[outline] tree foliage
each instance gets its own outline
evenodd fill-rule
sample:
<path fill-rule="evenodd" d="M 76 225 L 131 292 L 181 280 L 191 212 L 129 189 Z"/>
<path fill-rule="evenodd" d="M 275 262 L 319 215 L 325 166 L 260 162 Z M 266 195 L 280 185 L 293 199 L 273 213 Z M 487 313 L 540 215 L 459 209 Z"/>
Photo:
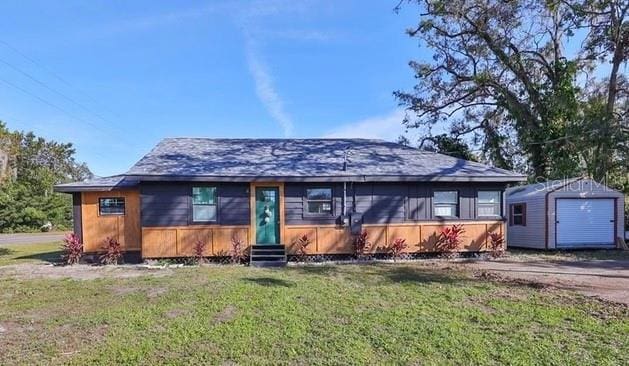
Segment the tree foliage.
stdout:
<path fill-rule="evenodd" d="M 407 127 L 430 127 L 440 123 L 450 123 L 450 137 L 456 141 L 469 136 L 470 143 L 480 147 L 480 157 L 501 167 L 520 169 L 534 177 L 555 178 L 585 174 L 601 179 L 610 173 L 626 177 L 627 123 L 627 82 L 619 67 L 626 63 L 629 53 L 629 25 L 627 21 L 628 2 L 619 0 L 520 0 L 508 1 L 486 0 L 409 0 L 421 9 L 419 23 L 407 32 L 411 37 L 418 38 L 433 53 L 431 60 L 409 62 L 418 83 L 411 91 L 395 91 L 396 98 L 412 113 L 404 122 Z M 598 80 L 592 76 L 603 62 L 609 62 L 611 66 L 608 76 Z M 569 48 L 578 50 L 572 54 L 565 52 Z M 524 157 L 524 164 L 518 161 L 518 157 Z M 583 47 L 579 41 L 577 34 L 583 39 Z"/>
<path fill-rule="evenodd" d="M 72 218 L 71 211 L 71 199 L 69 195 L 53 192 L 53 184 L 81 180 L 91 177 L 91 173 L 85 164 L 78 164 L 74 157 L 75 151 L 71 144 L 64 144 L 46 140 L 31 133 L 9 131 L 4 123 L 0 122 L 0 149 L 9 155 L 10 171 L 15 173 L 4 176 L 0 182 L 0 232 L 28 231 L 37 230 L 48 221 L 58 228 L 65 228 L 69 226 Z"/>

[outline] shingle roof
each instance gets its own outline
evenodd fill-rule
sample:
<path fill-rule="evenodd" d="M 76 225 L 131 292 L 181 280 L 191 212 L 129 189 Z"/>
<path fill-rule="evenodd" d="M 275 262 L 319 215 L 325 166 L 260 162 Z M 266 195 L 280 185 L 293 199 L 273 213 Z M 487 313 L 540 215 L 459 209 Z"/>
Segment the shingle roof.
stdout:
<path fill-rule="evenodd" d="M 238 180 L 245 181 L 275 179 L 291 181 L 484 181 L 509 182 L 525 180 L 525 176 L 501 169 L 440 154 L 425 151 L 386 141 L 365 139 L 219 139 L 197 138 L 168 138 L 163 140 L 124 175 L 142 180 Z M 348 156 L 344 169 L 344 158 L 346 152 Z"/>
<path fill-rule="evenodd" d="M 106 191 L 116 189 L 130 188 L 136 186 L 139 182 L 136 180 L 127 178 L 123 175 L 114 175 L 116 176 L 102 177 L 97 177 L 83 181 L 63 184 L 59 184 L 54 187 L 57 192 L 66 192 L 89 191 Z"/>

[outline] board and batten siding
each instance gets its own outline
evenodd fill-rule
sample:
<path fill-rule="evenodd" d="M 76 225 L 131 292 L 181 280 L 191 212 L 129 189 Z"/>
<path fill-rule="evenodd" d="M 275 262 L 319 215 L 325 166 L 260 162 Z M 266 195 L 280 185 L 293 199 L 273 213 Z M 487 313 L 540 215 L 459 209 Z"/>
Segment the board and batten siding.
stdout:
<path fill-rule="evenodd" d="M 249 185 L 245 183 L 222 183 L 218 184 L 206 183 L 143 183 L 140 187 L 142 218 L 142 227 L 179 227 L 193 224 L 191 216 L 191 199 L 193 186 L 217 186 L 217 202 L 218 208 L 216 225 L 248 225 L 250 220 L 249 197 Z"/>
<path fill-rule="evenodd" d="M 287 225 L 322 224 L 337 224 L 337 220 L 342 214 L 343 185 L 335 183 L 334 184 L 294 183 L 284 183 L 284 200 L 285 222 Z M 331 216 L 308 216 L 306 212 L 306 189 L 311 188 L 325 188 L 332 188 L 333 204 L 333 211 Z M 351 196 L 348 189 L 347 197 Z"/>
<path fill-rule="evenodd" d="M 478 190 L 491 190 L 504 191 L 506 185 L 502 184 L 444 183 L 355 183 L 347 185 L 347 213 L 354 211 L 363 213 L 363 224 L 374 224 L 399 223 L 418 221 L 446 221 L 450 220 L 433 217 L 432 200 L 434 191 L 453 190 L 458 191 L 459 203 L 459 216 L 451 220 L 475 220 L 484 218 L 477 217 L 476 206 L 476 199 Z M 337 223 L 342 210 L 343 184 L 285 183 L 286 225 L 332 224 Z M 334 212 L 330 217 L 318 218 L 309 217 L 306 212 L 306 188 L 329 187 L 333 189 Z M 506 212 L 501 216 L 506 217 Z"/>

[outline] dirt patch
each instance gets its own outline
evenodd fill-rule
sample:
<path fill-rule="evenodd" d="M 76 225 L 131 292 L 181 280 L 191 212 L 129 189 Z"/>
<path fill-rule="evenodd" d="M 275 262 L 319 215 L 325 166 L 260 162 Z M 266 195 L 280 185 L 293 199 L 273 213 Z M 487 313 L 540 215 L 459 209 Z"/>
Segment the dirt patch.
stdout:
<path fill-rule="evenodd" d="M 477 278 L 506 283 L 521 286 L 526 286 L 538 289 L 543 289 L 551 287 L 561 289 L 576 291 L 587 296 L 597 297 L 605 300 L 629 305 L 629 261 L 622 260 L 568 261 L 550 261 L 546 260 L 514 261 L 506 258 L 492 261 L 469 261 L 459 264 L 464 268 L 472 271 L 473 276 Z"/>
<path fill-rule="evenodd" d="M 48 264 L 41 264 L 25 263 L 0 267 L 0 277 L 10 277 L 18 279 L 64 279 L 68 278 L 76 280 L 91 280 L 103 278 L 133 278 L 143 276 L 167 276 L 172 274 L 173 270 L 168 268 L 162 269 L 151 269 L 136 265 L 98 266 L 81 264 L 69 266 L 56 266 Z"/>
<path fill-rule="evenodd" d="M 150 299 L 154 299 L 159 297 L 167 292 L 167 289 L 165 288 L 160 287 L 158 288 L 152 288 L 147 291 L 147 297 Z"/>
<path fill-rule="evenodd" d="M 236 309 L 234 306 L 230 305 L 226 307 L 223 310 L 214 316 L 214 324 L 228 322 L 234 318 L 236 313 Z"/>
<path fill-rule="evenodd" d="M 187 313 L 187 311 L 180 309 L 171 309 L 164 314 L 164 316 L 171 319 L 176 318 L 186 313 Z"/>

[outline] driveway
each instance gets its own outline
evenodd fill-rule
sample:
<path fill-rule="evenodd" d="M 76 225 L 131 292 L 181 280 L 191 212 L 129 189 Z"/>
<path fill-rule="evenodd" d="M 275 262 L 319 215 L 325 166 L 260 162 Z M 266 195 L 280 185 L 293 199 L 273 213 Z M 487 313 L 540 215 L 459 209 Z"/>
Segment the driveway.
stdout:
<path fill-rule="evenodd" d="M 470 261 L 464 265 L 482 274 L 490 273 L 503 279 L 524 281 L 536 283 L 562 289 L 573 290 L 589 296 L 596 296 L 606 300 L 620 303 L 629 304 L 629 260 L 536 260 L 511 260 L 507 258 L 493 261 Z"/>
<path fill-rule="evenodd" d="M 46 243 L 58 241 L 61 241 L 66 234 L 65 232 L 52 232 L 50 233 L 31 233 L 9 234 L 0 234 L 0 245 L 9 244 L 19 244 L 42 243 Z"/>

